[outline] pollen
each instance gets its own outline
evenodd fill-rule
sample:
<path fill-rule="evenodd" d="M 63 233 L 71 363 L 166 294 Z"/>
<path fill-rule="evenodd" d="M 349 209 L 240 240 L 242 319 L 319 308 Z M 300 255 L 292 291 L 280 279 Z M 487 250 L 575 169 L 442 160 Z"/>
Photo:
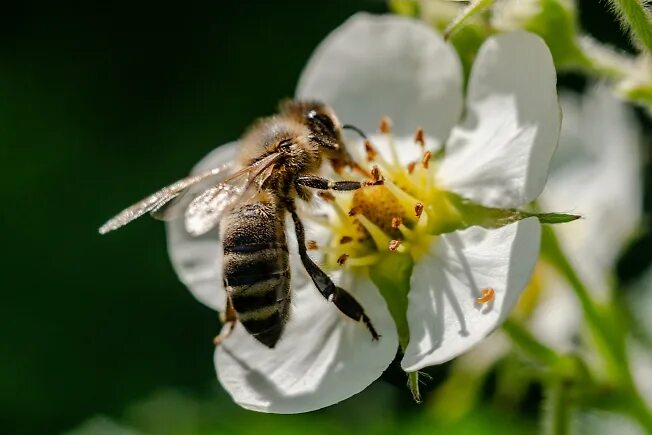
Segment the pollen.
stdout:
<path fill-rule="evenodd" d="M 391 134 L 392 130 L 392 122 L 390 118 L 386 116 L 383 116 L 380 121 L 379 126 L 379 130 L 381 134 Z"/>
<path fill-rule="evenodd" d="M 358 213 L 362 214 L 386 233 L 390 233 L 394 229 L 392 225 L 394 218 L 403 216 L 403 210 L 397 198 L 384 186 L 375 186 L 373 187 L 360 189 L 355 192 L 353 196 L 353 207 Z"/>
<path fill-rule="evenodd" d="M 344 253 L 337 258 L 337 264 L 341 266 L 343 266 L 346 262 L 349 257 L 350 257 L 348 254 Z"/>
<path fill-rule="evenodd" d="M 424 204 L 420 202 L 417 202 L 414 207 L 415 216 L 418 218 L 420 218 L 423 213 L 424 208 Z"/>
<path fill-rule="evenodd" d="M 338 192 L 325 198 L 334 210 L 327 220 L 320 221 L 332 236 L 327 245 L 318 247 L 325 255 L 325 264 L 334 269 L 345 264 L 348 272 L 363 271 L 390 256 L 409 255 L 416 261 L 430 252 L 439 235 L 459 225 L 460 217 L 445 191 L 438 188 L 437 176 L 440 154 L 426 148 L 426 135 L 422 128 L 417 129 L 413 137 L 393 138 L 391 119 L 384 117 L 379 122 L 380 134 L 356 143 L 346 144 L 360 156 L 356 163 L 363 170 L 343 172 L 340 179 L 354 179 L 361 182 L 362 187 L 350 192 Z M 403 147 L 412 147 L 420 157 L 409 163 L 400 157 L 411 151 Z"/>
<path fill-rule="evenodd" d="M 378 153 L 377 152 L 372 143 L 367 139 L 364 143 L 367 161 L 371 162 L 374 161 Z"/>
<path fill-rule="evenodd" d="M 424 132 L 423 128 L 420 127 L 416 130 L 414 138 L 414 142 L 421 147 L 425 147 Z"/>
<path fill-rule="evenodd" d="M 318 196 L 323 199 L 327 201 L 331 202 L 335 200 L 335 196 L 331 193 L 326 191 L 323 191 L 318 193 Z"/>
<path fill-rule="evenodd" d="M 486 287 L 488 288 L 483 288 L 481 291 L 482 296 L 481 296 L 476 299 L 477 303 L 484 304 L 494 300 L 495 296 L 495 290 L 490 287 Z"/>
<path fill-rule="evenodd" d="M 432 159 L 432 155 L 431 151 L 426 151 L 423 156 L 422 160 L 422 164 L 425 169 L 428 169 L 429 164 L 431 157 Z"/>

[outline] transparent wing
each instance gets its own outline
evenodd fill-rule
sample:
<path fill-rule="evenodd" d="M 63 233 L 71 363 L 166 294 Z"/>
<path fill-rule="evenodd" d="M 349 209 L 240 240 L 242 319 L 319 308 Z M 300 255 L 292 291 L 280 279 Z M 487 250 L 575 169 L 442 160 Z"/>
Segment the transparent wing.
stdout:
<path fill-rule="evenodd" d="M 186 210 L 185 217 L 185 227 L 189 234 L 196 236 L 204 234 L 217 225 L 225 211 L 234 204 L 255 195 L 260 187 L 273 171 L 273 164 L 278 158 L 278 154 L 273 154 L 246 168 L 247 177 L 243 177 L 239 174 L 235 174 L 223 183 L 206 190 L 191 201 Z"/>
<path fill-rule="evenodd" d="M 231 173 L 236 166 L 232 161 L 226 164 L 177 181 L 170 185 L 165 187 L 127 208 L 101 226 L 99 230 L 101 235 L 121 227 L 148 212 L 157 210 L 188 188 L 202 181 L 209 180 L 214 181 L 227 176 Z"/>

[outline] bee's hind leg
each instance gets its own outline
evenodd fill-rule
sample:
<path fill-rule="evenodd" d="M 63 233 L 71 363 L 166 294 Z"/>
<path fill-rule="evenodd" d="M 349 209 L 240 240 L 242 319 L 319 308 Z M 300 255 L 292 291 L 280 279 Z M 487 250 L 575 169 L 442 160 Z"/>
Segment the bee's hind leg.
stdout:
<path fill-rule="evenodd" d="M 227 295 L 227 299 L 226 308 L 225 312 L 220 314 L 220 319 L 224 325 L 227 329 L 226 330 L 223 328 L 221 333 L 213 338 L 213 343 L 215 346 L 219 346 L 232 332 L 235 326 L 237 319 L 237 314 L 233 306 L 231 299 L 229 295 Z"/>
<path fill-rule="evenodd" d="M 293 204 L 289 204 L 288 209 L 291 213 L 295 228 L 299 249 L 300 257 L 304 267 L 319 291 L 329 302 L 333 302 L 338 309 L 344 314 L 354 320 L 363 322 L 369 331 L 373 340 L 378 340 L 380 336 L 375 329 L 371 321 L 358 301 L 349 293 L 345 290 L 335 285 L 328 275 L 317 266 L 308 255 L 305 240 L 305 231 L 302 222 L 297 214 Z"/>

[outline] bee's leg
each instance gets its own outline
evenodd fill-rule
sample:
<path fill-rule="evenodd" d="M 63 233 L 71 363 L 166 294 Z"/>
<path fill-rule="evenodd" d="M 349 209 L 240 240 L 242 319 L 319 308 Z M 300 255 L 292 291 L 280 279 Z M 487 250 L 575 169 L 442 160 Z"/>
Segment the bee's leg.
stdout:
<path fill-rule="evenodd" d="M 349 317 L 356 321 L 361 321 L 365 324 L 372 336 L 372 340 L 378 340 L 380 337 L 369 318 L 365 313 L 363 308 L 357 300 L 349 293 L 345 290 L 336 286 L 326 273 L 317 266 L 308 255 L 305 240 L 305 231 L 302 223 L 296 212 L 293 204 L 289 204 L 288 209 L 291 213 L 295 228 L 296 235 L 299 247 L 299 254 L 304 267 L 319 291 L 329 302 L 333 302 L 340 311 Z"/>
<path fill-rule="evenodd" d="M 223 331 L 213 339 L 213 344 L 218 347 L 232 332 L 235 326 L 237 319 L 237 314 L 232 304 L 231 297 L 227 295 L 226 309 L 224 313 L 220 315 L 221 320 L 228 328 L 225 332 Z"/>
<path fill-rule="evenodd" d="M 348 191 L 355 190 L 368 186 L 383 185 L 384 180 L 378 176 L 374 176 L 373 180 L 365 181 L 335 181 L 316 176 L 301 176 L 296 179 L 296 185 L 322 190 Z"/>

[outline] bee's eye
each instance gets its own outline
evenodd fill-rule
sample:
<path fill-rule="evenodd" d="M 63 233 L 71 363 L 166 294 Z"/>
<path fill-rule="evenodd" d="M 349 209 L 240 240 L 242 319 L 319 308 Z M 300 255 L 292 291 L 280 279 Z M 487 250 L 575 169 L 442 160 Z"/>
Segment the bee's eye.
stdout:
<path fill-rule="evenodd" d="M 282 149 L 286 149 L 290 147 L 292 144 L 292 140 L 290 139 L 285 139 L 278 143 L 278 148 Z"/>
<path fill-rule="evenodd" d="M 314 110 L 310 110 L 307 115 L 307 118 L 316 123 L 326 132 L 330 133 L 334 133 L 335 129 L 332 119 L 328 116 L 324 114 L 319 113 Z"/>

